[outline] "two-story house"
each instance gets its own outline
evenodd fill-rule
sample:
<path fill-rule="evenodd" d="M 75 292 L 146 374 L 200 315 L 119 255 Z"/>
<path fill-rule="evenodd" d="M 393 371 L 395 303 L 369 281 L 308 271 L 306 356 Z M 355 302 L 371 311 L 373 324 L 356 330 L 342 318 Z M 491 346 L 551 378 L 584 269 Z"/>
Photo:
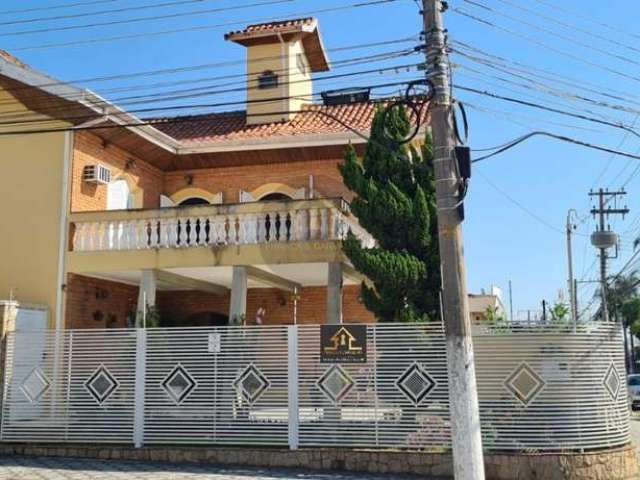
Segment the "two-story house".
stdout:
<path fill-rule="evenodd" d="M 224 37 L 246 49 L 246 110 L 146 122 L 93 93 L 57 81 L 28 67 L 7 53 L 0 56 L 0 114 L 6 121 L 0 128 L 1 171 L 0 207 L 4 226 L 0 241 L 0 296 L 47 307 L 50 325 L 64 328 L 121 327 L 129 326 L 144 306 L 153 307 L 165 325 L 196 326 L 235 323 L 260 324 L 367 322 L 375 320 L 359 299 L 361 278 L 342 253 L 340 241 L 349 228 L 367 242 L 373 241 L 348 211 L 349 193 L 337 168 L 349 143 L 363 154 L 364 140 L 354 130 L 367 134 L 376 106 L 372 101 L 326 105 L 311 102 L 313 72 L 329 71 L 329 63 L 315 18 L 253 25 Z"/>

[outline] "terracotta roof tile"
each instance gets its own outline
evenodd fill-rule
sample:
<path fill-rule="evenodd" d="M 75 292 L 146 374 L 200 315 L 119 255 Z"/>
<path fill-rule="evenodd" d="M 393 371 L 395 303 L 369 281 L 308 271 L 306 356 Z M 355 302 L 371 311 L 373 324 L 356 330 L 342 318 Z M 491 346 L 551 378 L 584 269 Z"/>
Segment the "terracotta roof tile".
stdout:
<path fill-rule="evenodd" d="M 230 32 L 225 35 L 225 39 L 229 39 L 236 35 L 245 35 L 255 33 L 271 33 L 275 34 L 283 31 L 287 31 L 292 28 L 299 27 L 306 25 L 312 25 L 316 20 L 312 17 L 308 17 L 304 18 L 293 19 L 249 25 L 245 29 Z"/>
<path fill-rule="evenodd" d="M 256 125 L 246 125 L 246 111 L 229 112 L 203 115 L 184 118 L 174 123 L 162 123 L 165 119 L 159 119 L 154 126 L 158 129 L 186 145 L 224 141 L 291 137 L 302 135 L 349 133 L 350 129 L 325 114 L 332 115 L 353 129 L 364 132 L 369 131 L 374 114 L 379 103 L 369 102 L 363 103 L 328 106 L 312 104 L 304 106 L 301 111 L 293 119 L 289 121 Z"/>

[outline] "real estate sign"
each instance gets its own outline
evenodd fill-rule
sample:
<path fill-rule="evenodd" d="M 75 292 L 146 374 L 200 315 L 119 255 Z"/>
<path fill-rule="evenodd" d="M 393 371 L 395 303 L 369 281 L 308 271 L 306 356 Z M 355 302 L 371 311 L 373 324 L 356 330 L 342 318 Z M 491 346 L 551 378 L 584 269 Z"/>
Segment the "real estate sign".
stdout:
<path fill-rule="evenodd" d="M 320 363 L 366 363 L 367 357 L 367 329 L 366 325 L 351 325 L 338 324 L 334 325 L 321 325 Z"/>

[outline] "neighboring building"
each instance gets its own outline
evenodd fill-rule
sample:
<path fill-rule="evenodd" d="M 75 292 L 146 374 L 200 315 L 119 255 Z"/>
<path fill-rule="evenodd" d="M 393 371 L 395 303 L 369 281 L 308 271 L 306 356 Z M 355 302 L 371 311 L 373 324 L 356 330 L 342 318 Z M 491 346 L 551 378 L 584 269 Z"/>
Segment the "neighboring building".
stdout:
<path fill-rule="evenodd" d="M 30 129 L 47 133 L 0 136 L 3 186 L 0 196 L 4 227 L 0 249 L 5 254 L 0 265 L 0 296 L 48 307 L 50 324 L 69 328 L 126 327 L 145 303 L 155 306 L 166 324 L 186 326 L 235 323 L 281 324 L 295 321 L 309 323 L 370 322 L 375 320 L 359 300 L 361 276 L 351 267 L 341 250 L 340 240 L 349 228 L 371 245 L 372 240 L 348 211 L 349 194 L 336 167 L 349 143 L 362 155 L 365 141 L 345 125 L 367 134 L 377 105 L 369 102 L 324 106 L 304 101 L 312 92 L 311 73 L 330 69 L 315 18 L 307 18 L 252 26 L 224 37 L 247 48 L 247 110 L 163 120 L 148 125 L 89 91 L 77 89 L 35 71 L 4 52 L 0 58 L 0 111 L 4 118 L 23 123 L 1 126 L 1 132 Z M 71 125 L 85 129 L 62 132 Z"/>
<path fill-rule="evenodd" d="M 491 293 L 487 294 L 484 290 L 484 288 L 480 294 L 468 294 L 469 310 L 472 323 L 481 323 L 487 320 L 487 312 L 490 308 L 495 311 L 496 315 L 506 317 L 506 312 L 502 300 L 502 293 L 500 289 L 496 287 L 491 287 Z"/>

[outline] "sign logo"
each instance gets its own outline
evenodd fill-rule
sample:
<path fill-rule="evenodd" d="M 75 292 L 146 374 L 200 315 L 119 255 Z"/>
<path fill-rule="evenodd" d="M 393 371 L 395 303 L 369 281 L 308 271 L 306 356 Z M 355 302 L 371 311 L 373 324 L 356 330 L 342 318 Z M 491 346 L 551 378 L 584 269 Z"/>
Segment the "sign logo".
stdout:
<path fill-rule="evenodd" d="M 366 325 L 321 325 L 321 332 L 320 359 L 321 363 L 366 363 L 367 356 L 366 355 L 367 329 Z"/>

